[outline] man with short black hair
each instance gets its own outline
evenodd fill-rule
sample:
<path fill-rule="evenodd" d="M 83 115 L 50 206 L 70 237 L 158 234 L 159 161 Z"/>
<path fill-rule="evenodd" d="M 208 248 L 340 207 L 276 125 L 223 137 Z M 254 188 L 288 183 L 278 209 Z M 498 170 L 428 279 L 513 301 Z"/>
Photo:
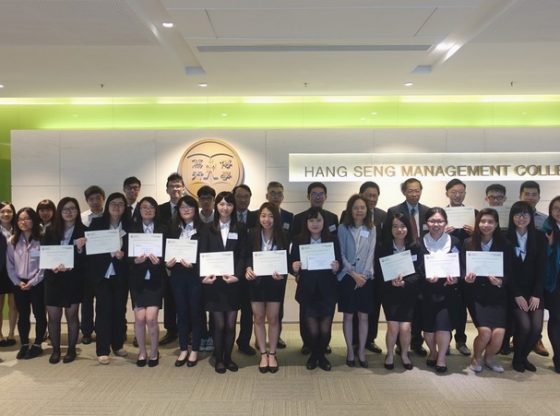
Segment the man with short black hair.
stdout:
<path fill-rule="evenodd" d="M 92 185 L 87 188 L 84 192 L 84 196 L 87 203 L 89 207 L 89 209 L 81 213 L 82 223 L 88 228 L 93 218 L 101 217 L 103 214 L 105 199 L 105 194 L 104 190 L 100 187 L 96 185 Z"/>
<path fill-rule="evenodd" d="M 256 225 L 257 219 L 257 211 L 251 211 L 248 209 L 250 205 L 252 194 L 252 192 L 249 186 L 245 184 L 241 184 L 234 187 L 232 191 L 235 199 L 236 205 L 236 210 L 237 220 L 245 224 L 248 229 L 252 228 Z"/>
<path fill-rule="evenodd" d="M 141 183 L 139 179 L 135 176 L 131 176 L 126 178 L 123 183 L 123 192 L 125 196 L 126 202 L 126 208 L 125 212 L 128 218 L 131 223 L 137 223 L 139 220 L 139 207 L 137 202 L 138 198 L 141 188 Z"/>
<path fill-rule="evenodd" d="M 198 189 L 197 194 L 199 204 L 200 208 L 199 214 L 201 219 L 204 223 L 212 223 L 214 218 L 214 204 L 216 195 L 216 191 L 211 187 L 206 184 Z"/>
<path fill-rule="evenodd" d="M 488 204 L 489 207 L 502 207 L 507 199 L 506 194 L 506 189 L 503 185 L 495 183 L 488 186 L 485 191 L 485 200 Z M 503 229 L 508 225 L 500 224 Z"/>

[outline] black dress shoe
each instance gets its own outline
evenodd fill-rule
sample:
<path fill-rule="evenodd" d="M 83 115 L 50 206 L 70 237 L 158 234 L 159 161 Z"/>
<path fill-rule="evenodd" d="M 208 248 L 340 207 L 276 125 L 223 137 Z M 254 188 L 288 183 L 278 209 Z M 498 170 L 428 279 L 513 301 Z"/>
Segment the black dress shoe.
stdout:
<path fill-rule="evenodd" d="M 354 368 L 355 366 L 355 358 L 351 360 L 350 361 L 347 357 L 346 361 L 346 365 L 349 367 Z"/>
<path fill-rule="evenodd" d="M 435 367 L 436 365 L 437 360 L 436 362 L 436 360 L 428 359 L 426 361 L 426 365 L 429 367 Z"/>
<path fill-rule="evenodd" d="M 169 332 L 169 330 L 159 342 L 159 345 L 166 345 L 171 343 L 177 339 L 177 334 L 172 332 Z"/>
<path fill-rule="evenodd" d="M 267 355 L 272 356 L 276 359 L 277 363 L 277 365 L 275 366 L 268 366 L 268 371 L 273 374 L 277 372 L 278 372 L 279 368 L 278 363 L 278 361 L 276 357 L 276 353 L 270 353 Z"/>
<path fill-rule="evenodd" d="M 236 363 L 232 361 L 229 361 L 225 363 L 225 365 L 226 369 L 232 372 L 237 372 L 239 368 L 237 364 Z"/>
<path fill-rule="evenodd" d="M 87 345 L 91 344 L 93 340 L 92 335 L 90 334 L 84 334 L 82 337 L 82 344 Z"/>
<path fill-rule="evenodd" d="M 311 357 L 307 360 L 306 364 L 306 368 L 309 370 L 313 370 L 317 367 L 318 361 L 316 358 L 312 357 Z"/>
<path fill-rule="evenodd" d="M 22 346 L 16 356 L 16 359 L 24 359 L 29 349 L 29 345 L 27 344 Z"/>
<path fill-rule="evenodd" d="M 193 361 L 189 360 L 187 360 L 187 367 L 190 367 L 191 368 L 197 365 L 198 361 L 197 359 Z"/>
<path fill-rule="evenodd" d="M 67 351 L 67 352 L 63 359 L 63 363 L 69 363 L 73 362 L 76 358 L 77 354 L 76 355 L 76 350 L 73 348 L 69 348 Z"/>
<path fill-rule="evenodd" d="M 318 362 L 319 368 L 320 368 L 325 371 L 331 371 L 331 367 L 332 368 L 331 364 L 326 357 L 321 357 Z"/>
<path fill-rule="evenodd" d="M 525 360 L 524 364 L 523 362 L 524 367 L 527 371 L 534 372 L 538 371 L 537 370 L 536 367 L 532 363 L 527 360 Z"/>
<path fill-rule="evenodd" d="M 443 373 L 447 372 L 447 366 L 442 366 L 436 365 L 435 367 L 436 373 Z"/>
<path fill-rule="evenodd" d="M 309 347 L 305 345 L 304 344 L 301 348 L 301 354 L 306 355 L 310 354 L 311 351 Z"/>
<path fill-rule="evenodd" d="M 159 363 L 159 359 L 160 357 L 159 350 L 155 359 L 150 358 L 148 361 L 148 367 L 156 367 Z"/>
<path fill-rule="evenodd" d="M 30 348 L 29 348 L 24 357 L 24 359 L 30 359 L 35 358 L 39 356 L 43 353 L 43 349 L 38 345 L 33 344 Z"/>
<path fill-rule="evenodd" d="M 394 368 L 394 363 L 384 363 L 384 368 L 388 370 L 393 370 Z"/>
<path fill-rule="evenodd" d="M 364 368 L 368 368 L 369 366 L 368 361 L 366 360 L 363 361 L 358 359 L 358 360 L 360 367 Z"/>
<path fill-rule="evenodd" d="M 255 356 L 256 354 L 256 350 L 252 347 L 249 345 L 238 345 L 238 348 L 241 353 L 248 356 Z"/>
<path fill-rule="evenodd" d="M 521 373 L 525 372 L 525 367 L 524 363 L 515 361 L 512 361 L 512 367 L 514 371 L 521 372 Z"/>
<path fill-rule="evenodd" d="M 412 351 L 413 351 L 418 355 L 423 357 L 427 355 L 427 351 L 424 347 L 420 345 L 421 346 L 412 347 Z"/>
<path fill-rule="evenodd" d="M 288 346 L 287 345 L 283 339 L 279 338 L 278 337 L 277 348 L 280 349 L 284 349 Z"/>
<path fill-rule="evenodd" d="M 175 363 L 175 367 L 181 367 L 187 363 L 187 357 L 183 358 L 185 359 L 176 359 Z"/>
<path fill-rule="evenodd" d="M 140 359 L 138 356 L 136 363 L 137 366 L 140 367 L 145 367 L 147 363 L 147 359 L 146 358 Z"/>
<path fill-rule="evenodd" d="M 412 370 L 413 368 L 413 364 L 411 363 L 403 363 L 403 367 L 407 370 Z"/>
<path fill-rule="evenodd" d="M 365 348 L 370 351 L 378 354 L 382 353 L 382 349 L 374 342 L 366 344 Z"/>
<path fill-rule="evenodd" d="M 61 354 L 60 350 L 53 350 L 53 351 L 50 357 L 49 358 L 49 363 L 54 364 L 58 363 L 60 360 Z"/>
<path fill-rule="evenodd" d="M 227 373 L 226 372 L 226 367 L 224 363 L 222 362 L 216 362 L 215 365 L 215 372 L 221 374 Z"/>

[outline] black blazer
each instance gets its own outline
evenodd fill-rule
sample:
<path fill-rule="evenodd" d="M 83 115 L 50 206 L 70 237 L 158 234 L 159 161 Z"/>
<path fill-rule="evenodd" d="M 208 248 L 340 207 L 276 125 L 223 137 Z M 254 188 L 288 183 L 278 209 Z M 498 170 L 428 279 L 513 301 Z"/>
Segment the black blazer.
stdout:
<path fill-rule="evenodd" d="M 513 297 L 523 296 L 527 298 L 533 296 L 542 300 L 546 273 L 547 257 L 547 242 L 544 234 L 541 230 L 536 230 L 535 237 L 535 248 L 532 248 L 528 241 L 527 248 L 527 253 L 524 261 L 516 255 L 515 250 L 517 246 L 517 241 L 510 241 L 513 251 L 511 265 L 512 263 L 512 271 L 509 286 L 511 293 Z"/>
<path fill-rule="evenodd" d="M 419 237 L 423 236 L 428 231 L 425 227 L 425 216 L 429 208 L 422 204 L 418 203 L 419 213 L 419 220 L 420 224 L 418 224 L 420 229 Z M 390 217 L 396 213 L 402 213 L 410 222 L 410 215 L 406 201 L 398 205 L 392 207 L 388 209 L 387 214 Z"/>
<path fill-rule="evenodd" d="M 154 265 L 148 258 L 143 263 L 137 264 L 134 261 L 134 257 L 128 257 L 128 261 L 130 269 L 130 277 L 143 280 L 147 270 L 150 270 L 150 277 L 154 282 L 163 278 L 164 263 L 165 253 L 164 255 L 165 245 L 165 240 L 167 227 L 155 221 L 154 226 L 154 234 L 159 233 L 163 233 L 162 250 L 162 256 L 159 263 Z M 133 225 L 127 235 L 127 248 L 128 246 L 128 238 L 131 233 L 144 233 L 142 221 L 140 223 Z"/>
<path fill-rule="evenodd" d="M 112 263 L 117 276 L 127 276 L 128 266 L 126 259 L 128 256 L 128 241 L 127 234 L 122 237 L 122 245 L 121 249 L 125 254 L 123 258 L 119 260 L 107 253 L 92 255 L 87 255 L 87 250 L 86 250 L 88 270 L 87 268 L 88 278 L 95 282 L 100 281 L 104 278 L 110 263 Z M 101 216 L 97 218 L 93 218 L 88 231 L 110 230 L 110 222 Z M 123 221 L 122 228 L 124 232 L 127 233 L 127 229 L 129 228 L 125 221 Z"/>
<path fill-rule="evenodd" d="M 290 235 L 291 239 L 300 234 L 303 228 L 307 211 L 306 210 L 295 215 L 293 221 L 292 227 Z M 327 210 L 322 209 L 325 215 L 324 219 L 325 225 L 335 237 L 337 230 L 339 222 L 337 215 Z"/>
<path fill-rule="evenodd" d="M 282 224 L 282 228 L 289 236 L 292 226 L 292 225 L 294 218 L 294 214 L 290 212 L 283 209 L 280 209 L 280 216 Z"/>
<path fill-rule="evenodd" d="M 405 285 L 419 284 L 424 278 L 424 261 L 423 255 L 419 254 L 419 247 L 416 243 L 406 247 L 406 250 L 410 250 L 413 258 L 413 262 L 415 273 L 410 275 L 404 276 Z M 382 270 L 380 264 L 380 258 L 395 254 L 393 250 L 392 240 L 391 243 L 384 244 L 382 243 L 378 243 L 376 248 L 375 271 L 375 279 L 381 279 L 386 284 L 391 284 L 391 281 L 385 282 L 384 280 Z"/>
<path fill-rule="evenodd" d="M 157 222 L 158 222 L 164 226 L 168 228 L 171 224 L 172 218 L 171 208 L 171 204 L 168 200 L 168 202 L 158 205 L 158 215 Z"/>
<path fill-rule="evenodd" d="M 191 240 L 198 240 L 197 255 L 197 260 L 195 265 L 194 263 L 192 268 L 187 268 L 183 267 L 180 263 L 176 263 L 172 268 L 168 269 L 171 277 L 188 277 L 199 278 L 199 269 L 200 257 L 201 241 L 203 237 L 207 232 L 207 225 L 203 223 L 196 231 L 196 233 L 191 236 Z M 167 238 L 176 239 L 180 237 L 182 230 L 180 227 L 175 228 L 171 227 L 168 232 Z"/>
<path fill-rule="evenodd" d="M 86 253 L 85 246 L 80 254 L 78 251 L 76 246 L 74 244 L 74 268 L 61 273 L 67 276 L 71 276 L 79 280 L 83 280 L 83 275 L 87 266 Z M 45 235 L 41 244 L 44 245 L 60 245 L 61 239 L 61 235 L 59 237 L 52 226 L 47 228 Z M 76 224 L 69 242 L 69 244 L 73 244 L 76 239 L 84 237 L 84 233 L 86 229 L 83 225 Z M 46 269 L 44 274 L 45 278 L 54 276 L 55 274 L 52 270 Z M 57 276 L 62 275 L 59 272 Z"/>
<path fill-rule="evenodd" d="M 254 229 L 249 231 L 248 235 L 246 252 L 245 267 L 253 267 L 253 251 L 261 251 L 260 247 L 255 249 L 254 242 L 257 236 L 256 237 L 257 231 Z M 288 250 L 289 246 L 287 232 L 283 231 L 284 240 L 274 240 L 272 243 L 276 250 Z M 288 267 L 289 271 L 289 252 L 287 257 Z"/>
<path fill-rule="evenodd" d="M 242 223 L 237 222 L 235 225 L 230 228 L 229 233 L 237 233 L 237 239 L 228 237 L 228 238 L 224 247 L 220 230 L 215 230 L 212 224 L 209 224 L 200 242 L 199 251 L 201 253 L 211 252 L 232 251 L 234 252 L 234 276 L 238 278 L 240 282 L 245 280 L 245 263 L 247 243 L 247 231 L 246 226 Z"/>
<path fill-rule="evenodd" d="M 248 230 L 256 226 L 258 218 L 257 217 L 257 212 L 259 211 L 253 211 L 247 210 L 247 216 L 245 226 L 247 230 Z M 237 212 L 234 214 L 237 215 Z"/>

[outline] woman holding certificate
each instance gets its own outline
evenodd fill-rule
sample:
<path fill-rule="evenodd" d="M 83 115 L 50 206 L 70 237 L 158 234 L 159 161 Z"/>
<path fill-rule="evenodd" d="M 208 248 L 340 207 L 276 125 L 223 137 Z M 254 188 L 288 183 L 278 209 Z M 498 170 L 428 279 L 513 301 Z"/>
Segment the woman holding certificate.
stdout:
<path fill-rule="evenodd" d="M 14 296 L 19 315 L 18 324 L 18 330 L 21 342 L 21 347 L 16 357 L 18 359 L 28 359 L 36 357 L 42 354 L 41 344 L 44 338 L 47 324 L 44 299 L 43 271 L 39 269 L 40 241 L 40 232 L 39 217 L 32 208 L 21 208 L 16 215 L 16 225 L 14 235 L 8 243 L 7 255 L 6 257 L 8 274 L 14 286 Z M 29 340 L 31 307 L 35 318 L 35 341 L 31 346 Z"/>
<path fill-rule="evenodd" d="M 545 296 L 546 307 L 549 311 L 549 318 L 547 327 L 549 339 L 552 345 L 554 355 L 553 356 L 554 370 L 560 374 L 560 268 L 560 196 L 557 196 L 551 200 L 549 207 L 549 216 L 542 228 L 548 231 L 546 235 L 548 242 L 547 252 L 548 256 L 544 296 Z"/>
<path fill-rule="evenodd" d="M 383 229 L 384 235 L 376 263 L 378 267 L 377 277 L 386 280 L 381 267 L 379 259 L 389 256 L 405 252 L 409 250 L 415 273 L 404 276 L 401 272 L 394 279 L 385 281 L 383 288 L 382 299 L 383 308 L 387 321 L 387 331 L 386 336 L 387 354 L 384 365 L 386 369 L 390 370 L 394 369 L 394 361 L 393 352 L 398 338 L 400 343 L 401 359 L 405 370 L 411 370 L 413 366 L 408 354 L 411 341 L 411 326 L 414 316 L 414 312 L 420 292 L 420 280 L 423 274 L 423 256 L 418 255 L 418 246 L 413 240 L 410 221 L 403 213 L 397 212 L 387 218 Z"/>
<path fill-rule="evenodd" d="M 353 342 L 353 318 L 357 313 L 358 321 L 358 362 L 361 367 L 367 368 L 368 364 L 365 354 L 365 345 L 368 332 L 368 314 L 373 313 L 374 305 L 373 280 L 374 276 L 374 257 L 376 241 L 376 232 L 372 222 L 372 216 L 366 200 L 357 194 L 350 197 L 347 203 L 345 215 L 337 233 L 341 251 L 342 267 L 337 276 L 339 283 L 338 287 L 339 293 L 338 305 L 339 311 L 343 313 L 343 331 L 347 347 L 346 364 L 350 367 L 355 367 L 355 360 Z"/>
<path fill-rule="evenodd" d="M 544 309 L 543 292 L 546 270 L 546 239 L 543 232 L 536 229 L 534 223 L 534 210 L 528 202 L 519 201 L 511 206 L 507 236 L 514 249 L 512 264 L 512 272 L 509 286 L 511 291 L 514 322 L 514 353 L 512 364 L 514 370 L 520 372 L 529 371 L 533 372 L 537 369 L 527 358 L 534 345 L 538 340 L 542 330 Z"/>
<path fill-rule="evenodd" d="M 196 366 L 200 347 L 202 324 L 202 286 L 198 271 L 198 242 L 196 248 L 194 260 L 178 256 L 169 258 L 169 240 L 168 240 L 166 252 L 168 252 L 166 266 L 170 273 L 170 282 L 177 309 L 177 320 L 180 354 L 174 363 L 177 368 L 185 364 L 189 367 Z M 194 242 L 199 241 L 203 232 L 204 223 L 200 219 L 198 202 L 192 197 L 187 195 L 182 197 L 177 203 L 178 215 L 174 217 L 168 237 L 182 241 L 188 240 Z M 188 346 L 189 331 L 192 335 L 192 349 L 189 355 Z"/>
<path fill-rule="evenodd" d="M 126 306 L 128 295 L 128 265 L 126 261 L 126 250 L 124 237 L 128 229 L 128 218 L 125 214 L 126 202 L 123 193 L 113 193 L 107 198 L 102 217 L 93 218 L 88 231 L 94 232 L 99 231 L 111 230 L 118 235 L 118 249 L 111 252 L 89 255 L 89 240 L 86 240 L 86 252 L 88 256 L 88 268 L 89 278 L 95 291 L 96 302 L 95 327 L 97 336 L 96 343 L 96 353 L 100 364 L 110 364 L 109 356 L 111 349 L 115 355 L 122 357 L 127 355 L 123 347 L 126 336 Z"/>
<path fill-rule="evenodd" d="M 453 259 L 449 260 L 447 254 L 460 252 L 460 243 L 458 239 L 445 233 L 447 222 L 447 216 L 444 209 L 439 207 L 432 207 L 426 212 L 425 219 L 429 231 L 420 241 L 421 246 L 420 253 L 424 255 L 424 260 L 426 271 L 426 279 L 422 291 L 423 296 L 422 311 L 424 336 L 429 349 L 429 353 L 426 364 L 431 367 L 435 367 L 436 372 L 443 373 L 447 371 L 446 356 L 455 320 L 452 314 L 455 293 L 452 286 L 458 283 L 459 267 L 458 257 L 456 264 Z M 433 257 L 428 258 L 431 254 L 442 260 L 441 271 L 436 275 L 430 275 L 428 260 L 432 261 Z M 457 275 L 453 276 L 451 271 L 455 265 Z"/>
<path fill-rule="evenodd" d="M 239 279 L 244 278 L 244 266 L 247 232 L 245 226 L 237 221 L 235 199 L 231 192 L 220 192 L 215 199 L 215 217 L 201 244 L 201 275 L 208 267 L 209 273 L 202 278 L 205 308 L 211 313 L 214 320 L 214 342 L 215 372 L 222 374 L 227 371 L 238 371 L 238 366 L 231 358 L 235 337 L 235 329 L 237 314 L 240 304 Z M 225 266 L 231 253 L 233 256 L 233 270 L 221 271 L 217 269 Z M 224 253 L 221 255 L 203 256 L 203 253 Z M 210 260 L 213 256 L 213 267 L 209 267 Z"/>
<path fill-rule="evenodd" d="M 135 334 L 139 347 L 139 352 L 136 363 L 138 367 L 148 366 L 153 368 L 159 364 L 159 353 L 158 349 L 159 331 L 158 314 L 162 305 L 163 287 L 163 272 L 162 268 L 161 247 L 157 250 L 147 244 L 146 247 L 133 247 L 132 253 L 129 283 L 135 319 Z M 158 212 L 158 203 L 151 197 L 143 197 L 139 203 L 140 221 L 131 228 L 128 237 L 129 253 L 131 244 L 132 234 L 162 234 L 166 231 L 163 226 L 156 222 Z M 150 354 L 148 358 L 146 347 L 146 325 L 148 329 L 148 335 L 150 339 Z"/>
<path fill-rule="evenodd" d="M 340 250 L 338 242 L 329 231 L 325 223 L 323 209 L 316 207 L 311 207 L 305 213 L 305 225 L 299 235 L 295 237 L 291 248 L 290 261 L 292 272 L 297 279 L 296 300 L 303 306 L 303 315 L 309 338 L 311 353 L 306 365 L 307 370 L 313 370 L 318 366 L 325 371 L 331 371 L 331 365 L 325 356 L 331 337 L 332 322 L 338 295 L 336 274 L 339 270 Z M 329 253 L 311 250 L 315 244 L 328 247 L 330 242 Z M 311 253 L 305 257 L 302 253 Z"/>
<path fill-rule="evenodd" d="M 59 246 L 72 247 L 73 257 L 73 267 L 67 264 L 60 264 L 54 268 L 45 270 L 45 303 L 47 307 L 49 335 L 53 350 L 49 360 L 52 365 L 60 362 L 61 352 L 61 322 L 63 310 L 65 315 L 68 327 L 68 349 L 62 363 L 70 363 L 76 359 L 76 348 L 79 332 L 78 308 L 82 298 L 85 269 L 85 252 L 84 248 L 85 242 L 84 234 L 85 228 L 81 221 L 79 203 L 74 197 L 63 197 L 58 204 L 53 225 L 46 230 L 43 246 Z"/>
<path fill-rule="evenodd" d="M 495 356 L 501 348 L 507 321 L 508 295 L 506 285 L 510 273 L 511 247 L 503 236 L 500 229 L 498 212 L 491 208 L 484 208 L 476 216 L 474 231 L 472 237 L 465 240 L 463 256 L 466 260 L 465 291 L 470 313 L 477 330 L 478 334 L 473 343 L 473 356 L 470 367 L 474 372 L 481 372 L 484 365 L 493 371 L 500 373 L 504 371 L 503 367 L 495 361 Z M 474 260 L 470 261 L 473 252 L 484 252 L 501 253 L 495 258 L 500 261 L 501 273 L 487 270 L 491 263 L 488 259 L 482 260 L 483 264 L 474 264 Z"/>
<path fill-rule="evenodd" d="M 0 243 L 0 274 L 0 311 L 4 310 L 5 300 L 8 304 L 9 331 L 7 337 L 4 337 L 2 330 L 3 322 L 0 320 L 0 347 L 9 347 L 15 345 L 16 341 L 14 333 L 17 324 L 18 316 L 17 309 L 13 293 L 13 285 L 7 273 L 5 260 L 6 258 L 6 250 L 8 242 L 15 230 L 15 216 L 16 212 L 12 203 L 4 201 L 0 203 L 0 239 L 2 240 Z"/>
<path fill-rule="evenodd" d="M 281 303 L 283 303 L 286 284 L 286 274 L 282 274 L 281 270 L 275 269 L 270 275 L 256 274 L 260 271 L 253 262 L 253 256 L 265 252 L 283 250 L 287 249 L 286 237 L 282 229 L 282 224 L 278 210 L 272 203 L 267 202 L 262 204 L 257 214 L 258 218 L 257 224 L 251 231 L 249 235 L 249 246 L 245 278 L 249 281 L 250 296 L 253 314 L 256 339 L 261 355 L 259 370 L 262 374 L 268 372 L 274 373 L 278 372 L 278 362 L 276 356 L 276 351 L 280 330 L 279 316 Z M 266 336 L 265 321 L 268 321 L 268 336 L 270 351 L 266 352 Z M 282 264 L 285 273 L 287 266 L 287 258 L 283 257 Z"/>

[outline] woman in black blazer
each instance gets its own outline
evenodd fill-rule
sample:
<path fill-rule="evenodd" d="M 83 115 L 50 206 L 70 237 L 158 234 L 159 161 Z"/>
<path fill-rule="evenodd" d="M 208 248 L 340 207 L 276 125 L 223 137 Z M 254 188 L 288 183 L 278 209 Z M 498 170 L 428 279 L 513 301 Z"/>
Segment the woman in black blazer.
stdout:
<path fill-rule="evenodd" d="M 211 313 L 214 320 L 214 342 L 215 372 L 222 374 L 227 370 L 231 371 L 238 371 L 238 366 L 231 358 L 235 337 L 235 329 L 237 314 L 240 304 L 240 279 L 244 279 L 244 268 L 247 232 L 245 226 L 241 223 L 237 222 L 235 213 L 236 209 L 234 195 L 230 192 L 221 192 L 215 198 L 215 213 L 213 222 L 204 236 L 199 253 L 232 251 L 234 256 L 234 275 L 214 276 L 216 275 L 203 276 L 204 306 Z"/>
<path fill-rule="evenodd" d="M 513 247 L 512 272 L 510 283 L 510 291 L 513 298 L 511 301 L 515 325 L 514 332 L 514 353 L 512 364 L 515 371 L 522 372 L 526 370 L 534 372 L 536 368 L 527 358 L 534 345 L 538 340 L 542 331 L 544 308 L 543 293 L 546 270 L 547 252 L 546 238 L 543 232 L 536 229 L 534 223 L 534 210 L 527 202 L 518 201 L 511 207 L 507 237 Z"/>
<path fill-rule="evenodd" d="M 61 322 L 63 308 L 67 322 L 68 328 L 68 350 L 63 359 L 64 363 L 72 362 L 76 357 L 76 348 L 79 332 L 78 308 L 83 296 L 83 288 L 85 277 L 85 241 L 84 234 L 85 228 L 82 223 L 78 201 L 71 197 L 63 197 L 58 204 L 53 225 L 47 229 L 42 245 L 74 245 L 74 268 L 68 268 L 62 264 L 51 270 L 45 270 L 45 303 L 47 307 L 48 319 L 48 329 L 53 351 L 49 359 L 50 364 L 59 363 L 61 354 L 60 348 Z"/>
<path fill-rule="evenodd" d="M 331 337 L 332 322 L 338 295 L 338 283 L 336 275 L 340 267 L 341 257 L 338 241 L 329 231 L 325 222 L 323 210 L 313 206 L 305 212 L 304 223 L 300 234 L 296 236 L 291 248 L 290 261 L 292 272 L 297 280 L 296 300 L 302 305 L 304 318 L 309 337 L 311 353 L 306 365 L 306 369 L 313 370 L 318 366 L 325 371 L 330 371 L 331 365 L 325 356 Z M 300 245 L 333 242 L 336 259 L 331 263 L 330 268 L 322 270 L 310 270 L 302 269 L 302 264 L 300 256 Z"/>
<path fill-rule="evenodd" d="M 200 347 L 202 324 L 202 286 L 199 274 L 198 260 L 199 256 L 197 251 L 197 260 L 193 264 L 182 259 L 171 258 L 165 263 L 170 275 L 170 283 L 177 310 L 177 320 L 179 343 L 181 352 L 175 363 L 176 368 L 182 366 L 186 363 L 188 367 L 196 366 Z M 183 196 L 177 203 L 178 214 L 173 218 L 168 237 L 174 239 L 200 240 L 204 230 L 204 224 L 199 217 L 199 207 L 196 199 L 190 196 Z M 189 355 L 188 346 L 189 331 L 192 338 L 192 349 Z"/>
<path fill-rule="evenodd" d="M 271 372 L 275 374 L 278 370 L 278 363 L 276 357 L 276 349 L 280 332 L 280 308 L 283 303 L 286 285 L 286 276 L 278 273 L 266 276 L 261 275 L 257 276 L 253 269 L 253 252 L 283 250 L 287 250 L 287 242 L 282 226 L 280 215 L 277 208 L 269 202 L 264 202 L 257 213 L 257 225 L 250 231 L 248 243 L 246 277 L 249 282 L 250 296 L 253 313 L 255 333 L 261 356 L 259 367 L 261 373 Z M 268 320 L 269 353 L 266 350 L 266 333 L 265 324 Z"/>
<path fill-rule="evenodd" d="M 511 247 L 504 237 L 500 229 L 498 212 L 491 208 L 484 208 L 476 216 L 474 231 L 471 237 L 465 240 L 462 255 L 464 265 L 466 251 L 480 251 L 501 252 L 503 256 L 503 276 L 482 275 L 478 276 L 471 272 L 465 275 L 465 295 L 470 313 L 477 330 L 478 334 L 473 343 L 473 356 L 470 367 L 474 372 L 482 372 L 483 365 L 496 372 L 502 373 L 504 369 L 495 359 L 496 354 L 501 348 L 507 321 L 508 295 L 506 287 L 510 273 L 511 255 Z"/>
<path fill-rule="evenodd" d="M 126 236 L 128 228 L 128 218 L 125 214 L 126 200 L 122 193 L 112 193 L 107 199 L 102 217 L 94 218 L 90 224 L 89 231 L 118 230 L 120 237 L 120 249 L 112 253 L 88 255 L 88 276 L 95 291 L 96 302 L 95 327 L 97 336 L 96 341 L 96 353 L 100 364 L 110 364 L 109 356 L 111 349 L 115 355 L 123 357 L 128 354 L 123 348 L 126 335 L 126 306 L 128 295 L 128 265 L 126 261 Z"/>
<path fill-rule="evenodd" d="M 147 363 L 150 368 L 159 365 L 159 353 L 158 349 L 159 331 L 158 314 L 162 305 L 163 287 L 163 258 L 151 253 L 129 258 L 130 267 L 129 284 L 135 318 L 135 334 L 139 347 L 139 352 L 136 363 L 140 367 L 144 367 Z M 141 221 L 133 225 L 128 236 L 130 245 L 130 233 L 145 233 L 154 234 L 158 233 L 165 234 L 165 227 L 156 222 L 158 211 L 158 203 L 151 197 L 144 197 L 139 201 Z M 146 348 L 146 325 L 148 329 L 148 333 L 150 340 L 150 354 L 148 359 Z"/>

